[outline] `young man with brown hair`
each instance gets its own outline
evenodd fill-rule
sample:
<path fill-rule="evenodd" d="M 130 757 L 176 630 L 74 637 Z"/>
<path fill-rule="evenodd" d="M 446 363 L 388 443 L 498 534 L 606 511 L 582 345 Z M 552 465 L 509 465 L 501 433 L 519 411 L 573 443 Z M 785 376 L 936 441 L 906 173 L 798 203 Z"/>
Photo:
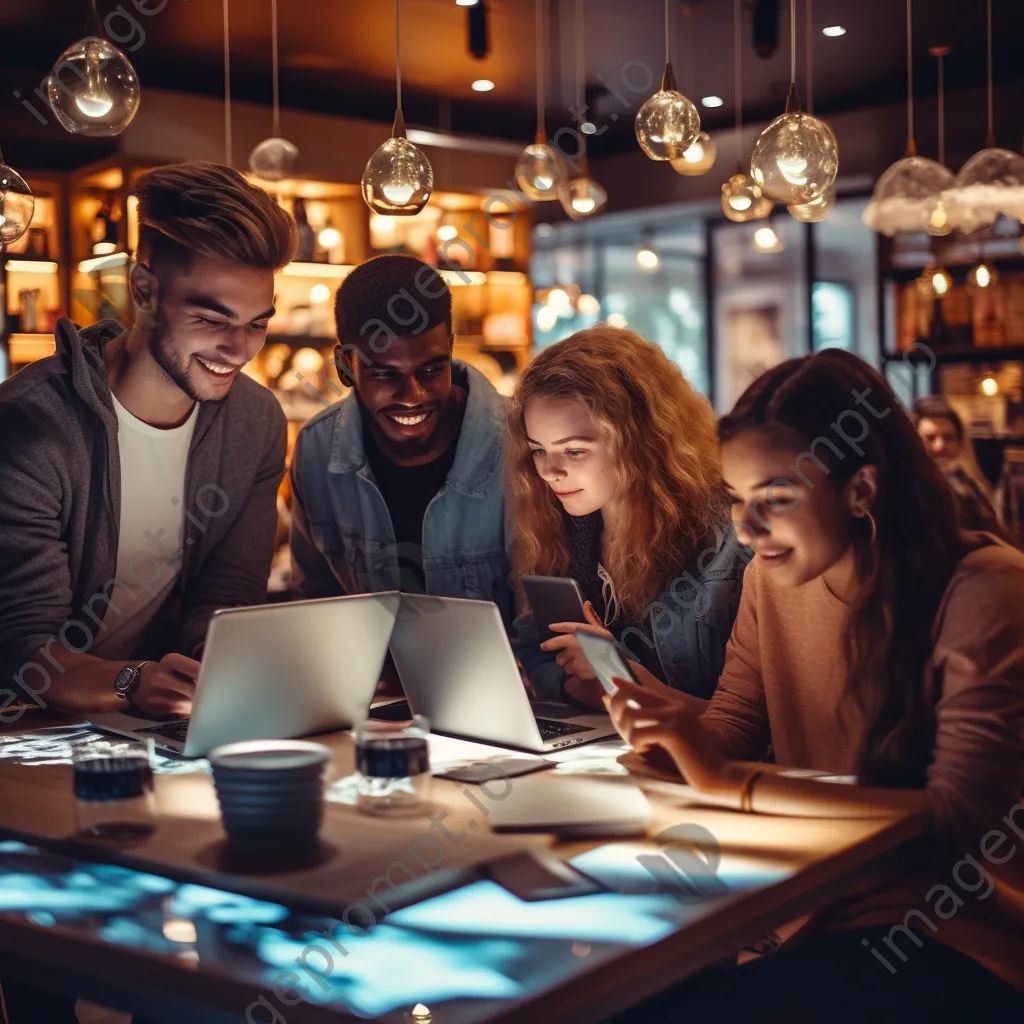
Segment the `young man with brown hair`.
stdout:
<path fill-rule="evenodd" d="M 208 621 L 217 608 L 263 603 L 276 528 L 276 493 L 285 469 L 286 417 L 272 394 L 241 372 L 263 345 L 274 306 L 274 273 L 292 259 L 296 242 L 295 223 L 268 195 L 230 168 L 208 163 L 184 163 L 155 169 L 141 176 L 131 192 L 138 198 L 139 243 L 128 283 L 138 316 L 127 331 L 107 319 L 83 330 L 63 319 L 56 329 L 56 355 L 31 365 L 0 386 L 0 721 L 12 723 L 20 713 L 5 710 L 21 700 L 74 713 L 96 713 L 132 704 L 148 714 L 189 713 Z M 76 1020 L 72 1000 L 7 982 L 3 987 L 9 1024 L 63 1024 Z"/>
<path fill-rule="evenodd" d="M 286 424 L 282 411 L 269 391 L 242 375 L 242 368 L 260 351 L 274 307 L 274 273 L 293 257 L 296 232 L 293 221 L 268 195 L 230 168 L 208 163 L 185 163 L 157 168 L 141 176 L 131 192 L 138 198 L 139 242 L 129 280 L 137 321 L 127 331 L 108 319 L 82 330 L 65 318 L 56 327 L 56 355 L 30 365 L 0 386 L 0 721 L 13 722 L 21 701 L 77 713 L 115 710 L 129 702 L 152 715 L 189 712 L 207 622 L 216 608 L 261 603 L 265 596 L 276 522 L 276 491 L 284 471 Z"/>

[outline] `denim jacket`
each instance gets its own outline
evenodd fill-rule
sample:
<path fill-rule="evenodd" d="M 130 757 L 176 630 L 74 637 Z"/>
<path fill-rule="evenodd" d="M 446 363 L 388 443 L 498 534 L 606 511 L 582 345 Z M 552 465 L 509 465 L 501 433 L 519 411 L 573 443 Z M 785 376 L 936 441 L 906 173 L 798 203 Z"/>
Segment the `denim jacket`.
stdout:
<path fill-rule="evenodd" d="M 725 648 L 739 604 L 744 570 L 753 552 L 739 543 L 731 523 L 720 541 L 705 549 L 691 568 L 684 571 L 649 605 L 646 616 L 651 636 L 650 641 L 637 631 L 635 636 L 620 638 L 620 649 L 626 657 L 635 659 L 636 655 L 622 645 L 624 639 L 636 650 L 639 643 L 653 644 L 661 668 L 660 679 L 668 685 L 701 698 L 711 698 L 725 661 Z M 518 637 L 517 652 L 540 700 L 560 700 L 566 673 L 554 662 L 554 655 L 539 650 L 540 632 L 529 613 L 523 613 L 514 622 Z"/>
<path fill-rule="evenodd" d="M 292 465 L 293 512 L 292 549 L 294 585 L 301 597 L 309 598 L 399 589 L 398 546 L 389 512 L 366 458 L 363 441 L 362 413 L 352 394 L 312 419 L 298 434 Z M 513 594 L 510 584 L 503 477 L 507 402 L 478 370 L 457 361 L 453 363 L 453 381 L 469 389 L 454 462 L 443 487 L 427 506 L 422 531 L 423 565 L 428 594 L 495 601 L 508 627 L 513 617 Z"/>

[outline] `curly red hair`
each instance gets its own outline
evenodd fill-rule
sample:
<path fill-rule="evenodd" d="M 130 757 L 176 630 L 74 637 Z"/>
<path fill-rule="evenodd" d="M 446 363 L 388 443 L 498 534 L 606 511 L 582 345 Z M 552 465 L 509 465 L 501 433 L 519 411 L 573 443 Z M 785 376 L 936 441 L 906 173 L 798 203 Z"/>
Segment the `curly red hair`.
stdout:
<path fill-rule="evenodd" d="M 621 487 L 631 496 L 622 525 L 610 539 L 608 571 L 614 581 L 620 609 L 627 619 L 639 619 L 667 582 L 667 576 L 693 559 L 708 543 L 708 534 L 724 529 L 730 519 L 720 469 L 714 414 L 708 401 L 695 390 L 660 348 L 632 332 L 600 323 L 543 350 L 525 370 L 509 408 L 509 470 L 515 525 L 513 577 L 517 585 L 524 574 L 567 575 L 570 559 L 560 503 L 536 470 L 524 422 L 524 409 L 533 398 L 582 401 L 610 437 L 618 456 Z"/>

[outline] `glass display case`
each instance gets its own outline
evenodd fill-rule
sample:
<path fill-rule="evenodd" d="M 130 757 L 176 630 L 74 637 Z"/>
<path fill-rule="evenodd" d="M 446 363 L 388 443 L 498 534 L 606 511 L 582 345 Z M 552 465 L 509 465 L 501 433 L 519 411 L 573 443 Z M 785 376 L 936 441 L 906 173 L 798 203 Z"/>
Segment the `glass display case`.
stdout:
<path fill-rule="evenodd" d="M 6 248 L 0 268 L 0 380 L 36 359 L 50 355 L 55 351 L 53 332 L 57 321 L 67 310 L 67 267 L 64 255 L 66 242 L 63 231 L 65 196 L 65 181 L 59 176 L 25 174 L 26 179 L 36 197 L 32 223 L 24 235 Z"/>

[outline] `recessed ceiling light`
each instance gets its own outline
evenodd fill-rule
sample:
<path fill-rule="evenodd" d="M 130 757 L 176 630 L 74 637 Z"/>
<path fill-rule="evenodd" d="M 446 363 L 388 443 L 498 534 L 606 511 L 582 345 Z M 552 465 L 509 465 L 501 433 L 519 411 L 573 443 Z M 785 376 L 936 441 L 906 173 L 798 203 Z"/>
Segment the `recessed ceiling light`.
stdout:
<path fill-rule="evenodd" d="M 709 108 L 717 108 L 723 106 L 724 101 L 720 96 L 714 95 L 710 95 L 702 98 L 701 101 L 702 105 Z"/>
<path fill-rule="evenodd" d="M 842 25 L 833 25 L 831 26 L 827 26 L 822 29 L 822 33 L 827 37 L 833 38 L 845 35 L 847 30 Z"/>
<path fill-rule="evenodd" d="M 590 135 L 595 134 L 597 130 L 596 125 L 589 121 L 584 121 L 581 125 L 581 131 L 585 134 Z"/>
<path fill-rule="evenodd" d="M 481 92 L 487 92 L 491 91 L 496 87 L 493 81 L 486 79 L 479 79 L 472 82 L 471 87 L 474 91 Z"/>
<path fill-rule="evenodd" d="M 462 7 L 468 7 L 477 6 L 480 0 L 456 0 L 456 5 Z"/>

